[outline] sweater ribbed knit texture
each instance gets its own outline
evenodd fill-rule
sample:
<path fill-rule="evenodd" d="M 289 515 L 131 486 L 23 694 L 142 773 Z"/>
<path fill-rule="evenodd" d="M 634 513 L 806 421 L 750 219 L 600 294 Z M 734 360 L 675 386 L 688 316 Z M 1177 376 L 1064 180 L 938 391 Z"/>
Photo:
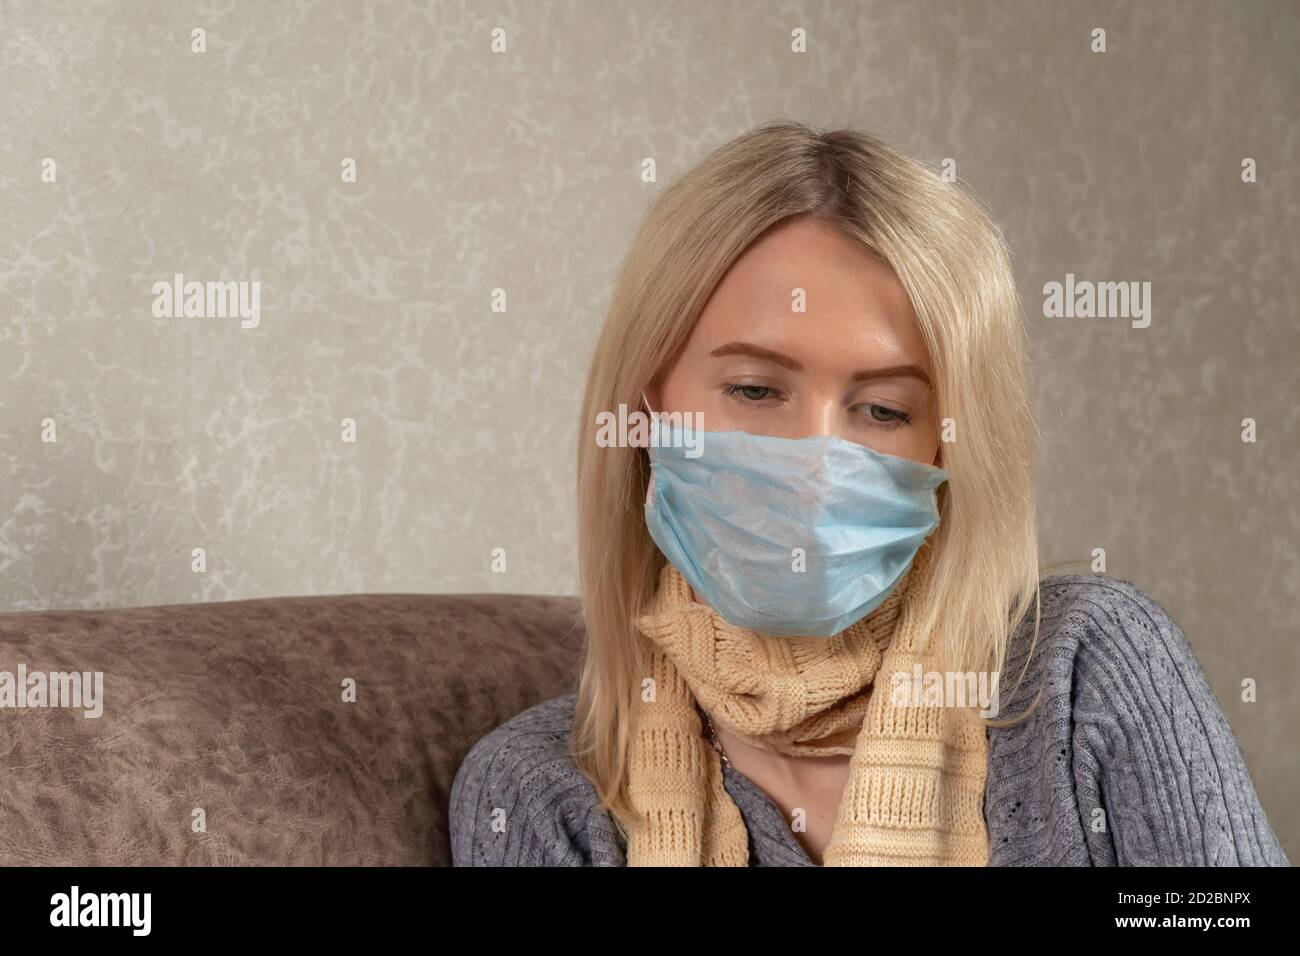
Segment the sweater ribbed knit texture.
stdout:
<path fill-rule="evenodd" d="M 1035 714 L 1013 728 L 990 728 L 983 808 L 991 866 L 1289 866 L 1261 805 L 1230 727 L 1182 632 L 1155 601 L 1129 582 L 1101 575 L 1053 575 L 1042 580 L 1042 633 L 1030 654 L 1033 614 L 1013 635 L 1001 682 L 1003 718 L 1022 713 L 1041 686 L 1045 697 Z M 455 776 L 450 795 L 450 838 L 455 866 L 626 866 L 626 846 L 590 782 L 575 766 L 569 750 L 576 696 L 571 693 L 533 705 L 483 736 L 469 751 Z M 744 821 L 750 866 L 813 866 L 782 812 L 754 782 L 727 765 L 722 780 Z M 1018 688 L 1014 679 L 1028 663 Z"/>
<path fill-rule="evenodd" d="M 725 788 L 720 757 L 706 741 L 695 704 L 703 706 L 715 723 L 762 750 L 799 757 L 850 755 L 849 777 L 823 858 L 826 866 L 986 865 L 988 847 L 982 812 L 987 743 L 983 728 L 969 711 L 925 701 L 894 702 L 891 693 L 891 674 L 911 675 L 914 663 L 931 670 L 915 617 L 932 569 L 932 548 L 928 540 L 884 602 L 866 617 L 832 637 L 776 637 L 733 626 L 712 609 L 693 600 L 688 583 L 670 563 L 663 568 L 654 605 L 640 620 L 655 694 L 638 702 L 629 761 L 628 796 L 639 816 L 629 832 L 627 863 L 634 866 L 747 866 L 748 836 L 742 815 Z"/>

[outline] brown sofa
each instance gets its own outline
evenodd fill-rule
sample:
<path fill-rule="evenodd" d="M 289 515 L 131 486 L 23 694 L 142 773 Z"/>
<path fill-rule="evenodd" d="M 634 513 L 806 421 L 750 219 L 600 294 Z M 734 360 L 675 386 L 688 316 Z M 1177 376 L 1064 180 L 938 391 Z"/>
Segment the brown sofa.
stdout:
<path fill-rule="evenodd" d="M 0 614 L 0 670 L 103 672 L 103 715 L 95 719 L 71 708 L 0 708 L 0 865 L 448 865 L 447 798 L 458 764 L 477 737 L 529 705 L 574 690 L 583 632 L 577 598 L 485 595 L 370 595 L 280 598 L 142 608 Z M 356 703 L 343 701 L 345 679 L 356 681 Z M 206 816 L 206 832 L 195 832 L 196 807 Z"/>

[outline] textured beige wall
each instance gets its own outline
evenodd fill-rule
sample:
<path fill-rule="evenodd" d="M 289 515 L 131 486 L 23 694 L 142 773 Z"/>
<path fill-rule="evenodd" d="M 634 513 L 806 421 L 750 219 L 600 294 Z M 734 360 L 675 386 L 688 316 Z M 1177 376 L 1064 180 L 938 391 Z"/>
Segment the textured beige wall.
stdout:
<path fill-rule="evenodd" d="M 1039 482 L 1044 560 L 1082 559 L 1105 547 L 1109 572 L 1135 581 L 1170 609 L 1203 661 L 1290 857 L 1300 860 L 1300 765 L 1292 733 L 1299 711 L 1297 326 L 1300 13 L 1295 2 L 1001 3 L 592 3 L 5 3 L 0 10 L 0 468 L 0 609 L 125 605 L 356 591 L 574 591 L 574 420 L 587 356 L 620 258 L 650 197 L 709 148 L 771 116 L 858 125 L 933 163 L 951 156 L 1006 229 L 1030 320 L 1042 456 Z M 1152 283 L 1152 324 L 1042 317 L 1043 284 L 1066 277 Z M 261 282 L 260 320 L 153 317 L 151 287 L 179 272 L 189 279 Z M 1258 703 L 1240 702 L 1241 678 L 1259 679 Z M 656 158 L 660 185 L 640 182 L 642 158 Z M 1242 158 L 1258 161 L 1258 183 L 1241 182 Z M 490 551 L 506 549 L 507 574 L 490 572 Z M 357 420 L 357 443 L 340 441 L 341 419 Z M 789 51 L 795 28 L 807 30 L 808 53 Z M 1106 29 L 1107 52 L 1089 51 L 1094 27 Z M 191 550 L 206 549 L 207 573 L 191 571 Z M 191 52 L 193 28 L 206 29 L 206 53 Z M 490 52 L 495 27 L 505 29 L 507 53 Z M 1257 421 L 1257 442 L 1241 441 L 1243 418 Z M 356 158 L 357 182 L 341 181 L 344 158 Z M 57 442 L 42 442 L 42 420 L 54 419 Z M 506 312 L 491 310 L 495 287 L 506 289 Z"/>

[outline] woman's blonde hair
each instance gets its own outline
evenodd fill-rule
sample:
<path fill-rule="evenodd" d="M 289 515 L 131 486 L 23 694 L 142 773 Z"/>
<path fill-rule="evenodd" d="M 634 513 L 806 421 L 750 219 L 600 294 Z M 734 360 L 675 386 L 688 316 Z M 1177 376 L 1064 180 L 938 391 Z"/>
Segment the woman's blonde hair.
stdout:
<path fill-rule="evenodd" d="M 1007 249 L 1000 231 L 965 189 L 871 136 L 848 128 L 824 132 L 794 121 L 774 121 L 751 130 L 720 147 L 666 188 L 652 204 L 619 273 L 590 369 L 582 405 L 578 454 L 579 566 L 586 634 L 571 748 L 574 762 L 594 784 L 602 802 L 624 832 L 630 815 L 625 789 L 632 714 L 643 677 L 641 637 L 633 622 L 651 600 L 664 559 L 647 531 L 643 510 L 650 470 L 644 448 L 597 446 L 597 414 L 640 407 L 642 394 L 673 361 L 722 276 L 763 232 L 794 217 L 816 217 L 890 264 L 910 297 L 931 360 L 939 418 L 955 425 L 955 440 L 943 445 L 943 463 L 950 480 L 940 488 L 932 584 L 920 617 L 936 654 L 956 671 L 1001 669 L 1010 636 L 1036 602 L 1039 572 L 1033 490 L 1034 429 L 1020 307 Z"/>

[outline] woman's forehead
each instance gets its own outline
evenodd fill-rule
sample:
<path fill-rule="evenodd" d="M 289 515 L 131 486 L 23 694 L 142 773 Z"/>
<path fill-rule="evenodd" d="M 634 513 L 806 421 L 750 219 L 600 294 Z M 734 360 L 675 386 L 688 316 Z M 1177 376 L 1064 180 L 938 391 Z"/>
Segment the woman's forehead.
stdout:
<path fill-rule="evenodd" d="M 806 366 L 914 363 L 928 369 L 928 356 L 908 295 L 892 269 L 859 244 L 820 224 L 802 220 L 766 234 L 738 259 L 709 299 L 691 335 L 688 350 L 701 357 L 735 342 L 746 343 L 791 357 Z"/>

